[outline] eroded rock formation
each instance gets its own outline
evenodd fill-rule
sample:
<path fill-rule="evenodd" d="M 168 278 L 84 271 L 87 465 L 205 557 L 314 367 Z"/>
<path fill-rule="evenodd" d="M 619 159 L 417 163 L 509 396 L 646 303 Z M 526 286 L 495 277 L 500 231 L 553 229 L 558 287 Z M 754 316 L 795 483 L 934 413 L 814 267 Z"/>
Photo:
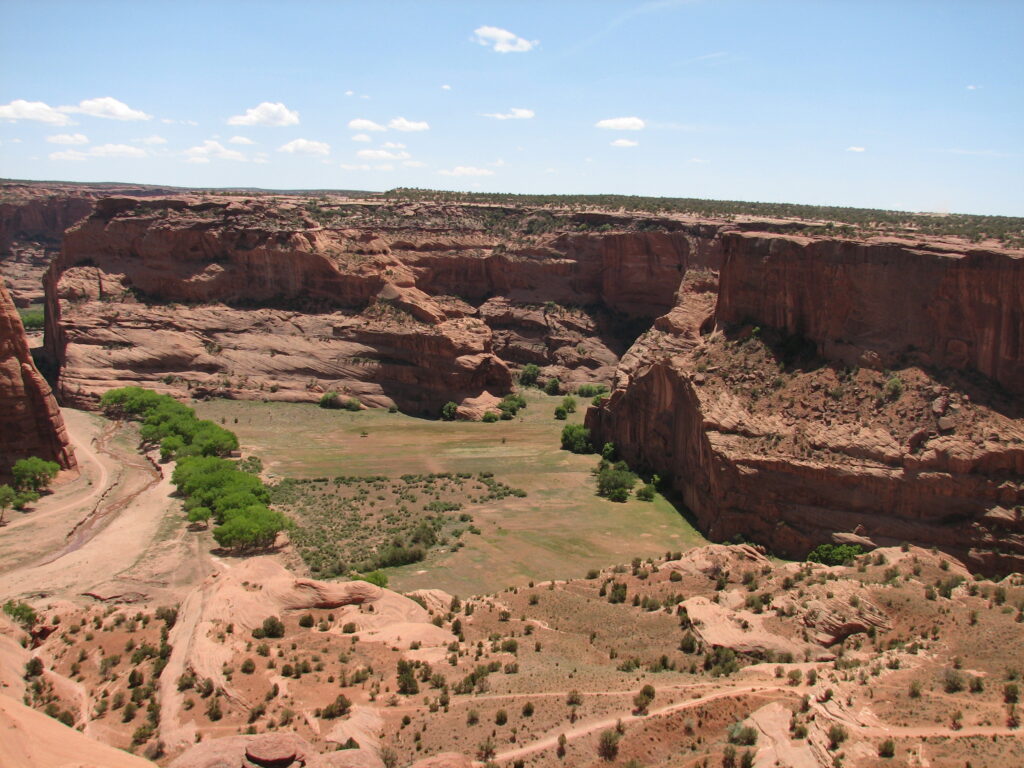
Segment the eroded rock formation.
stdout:
<path fill-rule="evenodd" d="M 552 233 L 529 234 L 535 227 L 519 212 L 453 208 L 434 226 L 427 226 L 417 210 L 394 206 L 349 206 L 325 226 L 312 217 L 322 212 L 292 201 L 107 198 L 98 203 L 93 215 L 66 233 L 63 251 L 47 280 L 51 318 L 46 345 L 60 367 L 59 392 L 70 403 L 86 406 L 109 387 L 137 383 L 180 393 L 310 401 L 331 390 L 377 407 L 395 405 L 409 412 L 434 413 L 446 401 L 505 394 L 512 386 L 511 366 L 534 362 L 565 382 L 610 381 L 618 359 L 643 327 L 673 306 L 675 291 L 689 263 L 710 264 L 717 260 L 719 227 L 652 219 L 641 229 L 634 218 L 611 218 L 622 231 L 594 233 L 586 220 L 564 219 Z M 504 230 L 480 219 L 502 219 Z"/>
<path fill-rule="evenodd" d="M 6 474 L 18 459 L 34 456 L 58 462 L 64 470 L 74 468 L 76 463 L 60 411 L 49 387 L 34 365 L 19 314 L 5 286 L 0 282 L 0 474 Z"/>
<path fill-rule="evenodd" d="M 726 236 L 713 334 L 705 294 L 680 291 L 679 304 L 624 356 L 613 397 L 587 415 L 596 442 L 612 441 L 631 464 L 658 472 L 678 491 L 704 531 L 717 541 L 742 536 L 765 544 L 780 553 L 797 557 L 840 532 L 852 532 L 869 543 L 925 542 L 962 555 L 977 569 L 1018 571 L 1024 562 L 1024 423 L 1019 395 L 1024 379 L 1024 258 L 1021 253 L 956 252 L 952 249 L 731 233 Z"/>

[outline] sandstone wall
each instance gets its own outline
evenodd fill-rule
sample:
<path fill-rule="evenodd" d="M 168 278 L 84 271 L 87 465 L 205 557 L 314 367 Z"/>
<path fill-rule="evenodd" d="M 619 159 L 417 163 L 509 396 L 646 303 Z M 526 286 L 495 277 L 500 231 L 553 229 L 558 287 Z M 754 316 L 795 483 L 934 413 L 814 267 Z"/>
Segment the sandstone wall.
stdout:
<path fill-rule="evenodd" d="M 0 474 L 5 474 L 17 460 L 33 456 L 56 461 L 65 469 L 75 468 L 76 462 L 59 409 L 49 387 L 34 365 L 19 315 L 5 287 L 0 282 Z"/>
<path fill-rule="evenodd" d="M 63 249 L 46 280 L 50 312 L 46 347 L 60 367 L 59 392 L 66 401 L 87 408 L 105 388 L 138 382 L 166 391 L 210 393 L 232 397 L 310 400 L 331 389 L 373 405 L 395 405 L 414 412 L 434 413 L 444 402 L 509 391 L 513 379 L 508 366 L 534 362 L 564 382 L 611 381 L 617 362 L 644 324 L 670 309 L 688 263 L 713 264 L 719 259 L 719 226 L 670 224 L 673 231 L 576 232 L 504 239 L 491 232 L 454 227 L 381 226 L 323 227 L 310 219 L 302 209 L 249 200 L 201 201 L 188 197 L 152 199 L 113 197 L 99 201 L 92 216 L 66 232 Z"/>
<path fill-rule="evenodd" d="M 1017 394 L 1024 394 L 1024 258 L 1022 254 L 898 242 L 853 242 L 750 233 L 730 233 L 723 236 L 724 256 L 716 320 L 722 325 L 746 322 L 785 329 L 813 340 L 825 356 L 855 364 L 866 353 L 877 353 L 883 366 L 890 367 L 909 352 L 920 363 L 937 368 L 974 368 Z"/>

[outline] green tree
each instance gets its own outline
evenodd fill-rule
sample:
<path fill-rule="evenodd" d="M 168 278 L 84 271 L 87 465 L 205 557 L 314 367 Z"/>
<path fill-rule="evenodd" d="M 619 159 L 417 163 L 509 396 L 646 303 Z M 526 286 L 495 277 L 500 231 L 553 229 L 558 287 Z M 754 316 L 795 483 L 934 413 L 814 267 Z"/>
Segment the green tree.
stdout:
<path fill-rule="evenodd" d="M 523 367 L 519 376 L 519 383 L 523 386 L 535 386 L 540 372 L 539 368 L 536 364 L 530 363 Z"/>
<path fill-rule="evenodd" d="M 4 519 L 6 511 L 14 504 L 18 494 L 15 490 L 8 485 L 0 485 L 0 526 L 4 525 Z"/>
<path fill-rule="evenodd" d="M 563 398 L 562 402 L 562 406 L 567 413 L 575 413 L 577 408 L 577 401 L 572 395 L 568 395 Z"/>
<path fill-rule="evenodd" d="M 579 424 L 569 424 L 564 427 L 561 434 L 561 446 L 563 450 L 568 450 L 574 453 L 582 454 L 591 453 L 593 449 L 590 438 L 590 430 Z"/>
<path fill-rule="evenodd" d="M 31 457 L 15 462 L 12 469 L 15 487 L 19 490 L 24 490 L 38 492 L 45 490 L 56 476 L 60 469 L 59 464 L 36 457 Z"/>
<path fill-rule="evenodd" d="M 544 386 L 544 392 L 549 395 L 553 396 L 559 394 L 561 389 L 561 382 L 557 377 L 553 377 L 546 382 Z"/>
<path fill-rule="evenodd" d="M 454 401 L 449 401 L 442 406 L 441 415 L 442 420 L 452 421 L 456 418 L 458 405 Z"/>
<path fill-rule="evenodd" d="M 32 627 L 38 619 L 36 612 L 31 606 L 26 603 L 18 601 L 9 600 L 3 604 L 3 612 L 16 622 L 20 624 L 27 629 Z"/>
<path fill-rule="evenodd" d="M 556 420 L 566 420 L 568 413 L 566 409 L 562 406 L 557 406 L 554 411 L 554 416 Z"/>

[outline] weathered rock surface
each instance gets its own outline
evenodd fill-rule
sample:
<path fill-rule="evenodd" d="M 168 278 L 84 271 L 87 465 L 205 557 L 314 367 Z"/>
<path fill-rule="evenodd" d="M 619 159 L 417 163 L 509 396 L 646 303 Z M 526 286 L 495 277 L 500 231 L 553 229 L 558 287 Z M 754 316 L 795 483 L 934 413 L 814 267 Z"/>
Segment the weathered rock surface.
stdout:
<path fill-rule="evenodd" d="M 34 456 L 58 462 L 64 470 L 76 467 L 76 461 L 60 411 L 49 386 L 37 370 L 31 356 L 20 317 L 4 285 L 0 284 L 0 475 L 7 473 L 16 460 Z"/>
<path fill-rule="evenodd" d="M 939 546 L 985 571 L 1019 570 L 1024 563 L 1024 423 L 1019 396 L 1024 360 L 1024 258 L 1018 253 L 968 253 L 764 235 L 728 233 L 715 319 L 721 330 L 710 334 L 700 295 L 681 290 L 678 305 L 622 357 L 612 398 L 587 415 L 596 442 L 612 441 L 633 466 L 650 468 L 671 482 L 706 533 L 717 541 L 743 536 L 795 557 L 838 532 L 855 533 L 881 545 L 907 540 Z M 966 353 L 955 360 L 944 352 L 964 340 Z M 865 358 L 874 359 L 876 366 L 845 368 Z M 754 326 L 778 329 L 761 338 Z M 794 348 L 812 357 L 789 360 Z M 975 373 L 994 377 L 1009 393 Z M 870 368 L 898 368 L 896 374 Z M 911 298 L 896 295 L 905 287 Z"/>
<path fill-rule="evenodd" d="M 759 233 L 729 233 L 723 237 L 725 254 L 716 319 L 721 327 L 742 322 L 785 329 L 813 341 L 825 357 L 852 365 L 873 354 L 884 368 L 894 368 L 907 355 L 928 368 L 976 369 L 1017 395 L 1024 395 L 1024 253 L 958 248 L 936 244 L 893 241 L 851 242 Z"/>
<path fill-rule="evenodd" d="M 720 227 L 658 220 L 639 231 L 634 218 L 612 219 L 627 232 L 500 236 L 481 227 L 426 227 L 417 219 L 396 228 L 379 223 L 403 209 L 382 207 L 368 223 L 342 218 L 338 227 L 323 227 L 293 201 L 110 198 L 99 201 L 92 216 L 67 232 L 62 253 L 48 276 L 50 320 L 46 346 L 60 366 L 59 392 L 69 403 L 88 407 L 104 390 L 130 382 L 184 394 L 309 401 L 330 390 L 374 406 L 397 406 L 409 412 L 434 413 L 446 401 L 465 402 L 464 415 L 483 413 L 472 401 L 483 394 L 502 395 L 512 386 L 509 364 L 536 363 L 565 382 L 610 381 L 615 365 L 643 326 L 673 306 L 675 293 L 689 263 L 716 263 Z"/>

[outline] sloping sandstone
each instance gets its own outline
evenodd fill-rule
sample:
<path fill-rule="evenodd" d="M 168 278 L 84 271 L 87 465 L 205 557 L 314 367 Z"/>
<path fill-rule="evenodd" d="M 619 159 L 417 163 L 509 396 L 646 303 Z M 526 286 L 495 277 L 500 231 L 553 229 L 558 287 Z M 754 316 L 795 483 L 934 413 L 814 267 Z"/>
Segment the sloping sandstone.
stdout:
<path fill-rule="evenodd" d="M 0 474 L 6 474 L 17 460 L 33 456 L 58 462 L 63 469 L 72 469 L 77 465 L 61 414 L 49 386 L 36 368 L 29 349 L 21 319 L 4 285 L 0 284 Z"/>

